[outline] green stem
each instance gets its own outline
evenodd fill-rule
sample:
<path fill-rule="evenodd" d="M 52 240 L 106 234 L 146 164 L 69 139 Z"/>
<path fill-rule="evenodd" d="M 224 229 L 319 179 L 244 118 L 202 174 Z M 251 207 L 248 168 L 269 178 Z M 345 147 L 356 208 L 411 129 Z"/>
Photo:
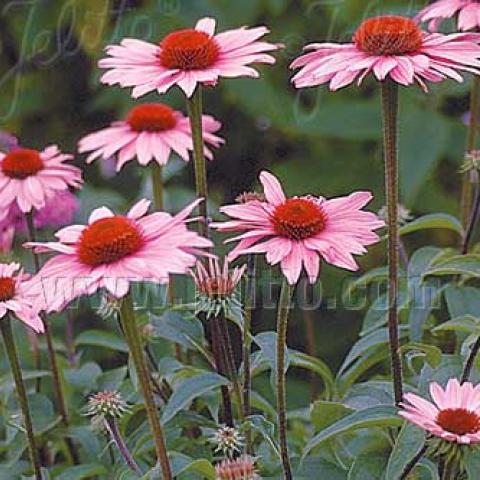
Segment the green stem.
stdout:
<path fill-rule="evenodd" d="M 198 198 L 203 198 L 204 200 L 199 207 L 202 220 L 199 224 L 199 230 L 202 235 L 208 237 L 208 206 L 207 208 L 208 196 L 206 165 L 204 153 L 204 146 L 202 126 L 202 87 L 198 84 L 191 98 L 187 98 L 187 108 L 190 121 L 193 143 L 193 154 L 196 189 L 196 194 Z"/>
<path fill-rule="evenodd" d="M 53 387 L 56 400 L 56 406 L 61 418 L 63 425 L 68 428 L 70 423 L 64 394 L 62 386 L 60 372 L 56 356 L 53 339 L 48 321 L 44 313 L 40 314 L 45 329 L 44 333 L 46 341 L 49 360 L 52 377 Z M 66 446 L 74 464 L 80 464 L 79 456 L 75 446 L 70 437 L 65 437 Z M 36 242 L 33 214 L 28 212 L 26 215 L 28 235 L 30 242 Z M 40 257 L 32 250 L 35 272 L 38 273 L 40 269 Z"/>
<path fill-rule="evenodd" d="M 478 129 L 480 118 L 480 77 L 475 75 L 473 79 L 470 101 L 470 120 L 467 134 L 466 149 L 467 155 L 476 149 Z M 461 207 L 462 221 L 464 228 L 466 228 L 469 222 L 472 205 L 472 185 L 469 171 L 464 173 L 462 181 Z"/>
<path fill-rule="evenodd" d="M 293 480 L 288 453 L 287 438 L 287 421 L 286 398 L 286 386 L 285 355 L 287 331 L 290 304 L 293 292 L 293 288 L 284 278 L 281 290 L 277 315 L 277 399 L 278 423 L 281 455 L 285 480 Z"/>
<path fill-rule="evenodd" d="M 159 211 L 163 210 L 164 206 L 164 188 L 162 172 L 162 167 L 154 160 L 151 167 L 152 171 L 151 174 L 154 205 L 155 210 Z"/>
<path fill-rule="evenodd" d="M 137 374 L 141 390 L 144 398 L 146 411 L 148 419 L 153 435 L 157 457 L 160 464 L 164 480 L 172 480 L 173 478 L 163 433 L 154 399 L 150 377 L 150 373 L 147 366 L 141 341 L 136 322 L 133 303 L 130 293 L 123 300 L 121 306 L 121 319 L 126 340 L 128 344 L 132 358 Z"/>
<path fill-rule="evenodd" d="M 390 351 L 395 403 L 398 405 L 402 400 L 403 395 L 402 368 L 401 362 L 398 320 L 398 278 L 399 256 L 398 209 L 398 160 L 397 141 L 398 119 L 398 86 L 391 78 L 382 82 L 382 101 L 384 136 L 385 182 L 388 217 L 388 261 L 389 281 L 388 296 L 389 300 L 388 321 Z"/>
<path fill-rule="evenodd" d="M 221 340 L 222 340 L 221 346 L 223 351 L 224 361 L 227 371 L 228 377 L 231 381 L 233 386 L 233 390 L 236 398 L 241 418 L 243 418 L 243 400 L 241 387 L 235 362 L 235 358 L 227 323 L 226 317 L 222 314 L 219 320 L 220 332 L 222 336 Z"/>
<path fill-rule="evenodd" d="M 0 326 L 5 346 L 6 351 L 15 383 L 18 398 L 22 413 L 29 447 L 29 451 L 34 472 L 36 480 L 42 480 L 40 461 L 34 435 L 33 426 L 28 404 L 28 400 L 19 362 L 11 326 L 10 318 L 7 316 L 0 320 Z"/>
<path fill-rule="evenodd" d="M 217 316 L 210 319 L 211 339 L 211 348 L 215 363 L 215 367 L 218 373 L 219 374 L 227 378 L 229 377 L 225 363 L 224 351 L 222 345 L 222 336 L 220 328 L 220 322 Z M 223 407 L 223 420 L 226 425 L 230 427 L 234 427 L 232 408 L 229 390 L 227 386 L 222 386 L 221 391 Z"/>
<path fill-rule="evenodd" d="M 255 271 L 256 267 L 254 254 L 247 257 L 247 280 L 244 305 L 245 310 L 244 317 L 243 344 L 243 371 L 244 375 L 243 380 L 243 415 L 246 419 L 251 413 L 251 368 L 250 364 L 251 344 L 251 326 L 252 314 L 255 292 Z M 247 454 L 252 454 L 252 436 L 249 429 L 245 436 L 245 446 Z"/>

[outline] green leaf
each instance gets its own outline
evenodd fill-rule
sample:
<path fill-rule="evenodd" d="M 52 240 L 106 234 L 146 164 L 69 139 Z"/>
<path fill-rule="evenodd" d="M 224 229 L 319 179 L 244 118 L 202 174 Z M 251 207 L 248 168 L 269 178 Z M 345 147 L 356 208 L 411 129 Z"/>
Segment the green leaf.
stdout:
<path fill-rule="evenodd" d="M 380 456 L 381 455 L 364 454 L 366 455 L 360 455 L 356 457 L 348 473 L 348 480 L 383 480 L 386 463 L 386 459 L 384 455 Z"/>
<path fill-rule="evenodd" d="M 430 268 L 424 272 L 424 277 L 431 276 L 458 275 L 464 275 L 468 277 L 480 277 L 480 254 L 469 254 L 467 255 L 461 255 L 453 256 L 445 260 L 440 261 L 436 263 Z"/>
<path fill-rule="evenodd" d="M 102 465 L 96 464 L 86 464 L 70 467 L 62 473 L 55 478 L 58 480 L 78 480 L 87 479 L 99 475 L 106 475 L 108 472 L 106 468 Z"/>
<path fill-rule="evenodd" d="M 401 348 L 401 352 L 421 352 L 425 355 L 425 360 L 433 367 L 438 366 L 441 362 L 442 356 L 442 352 L 437 346 L 431 345 L 415 342 L 410 343 L 402 346 Z"/>
<path fill-rule="evenodd" d="M 433 330 L 433 332 L 446 331 L 457 331 L 464 332 L 470 334 L 480 335 L 480 319 L 472 316 L 473 315 L 465 315 L 445 322 L 437 326 Z"/>
<path fill-rule="evenodd" d="M 161 419 L 163 423 L 167 423 L 170 420 L 180 411 L 185 408 L 196 398 L 214 389 L 224 385 L 228 385 L 229 381 L 225 378 L 217 374 L 209 372 L 191 377 L 179 383 L 176 388 L 165 407 Z"/>
<path fill-rule="evenodd" d="M 401 477 L 402 472 L 410 462 L 420 451 L 424 447 L 426 437 L 423 430 L 408 422 L 405 422 L 397 438 L 389 459 L 388 462 L 385 480 L 396 480 Z"/>
<path fill-rule="evenodd" d="M 128 353 L 128 347 L 124 340 L 114 333 L 107 331 L 91 329 L 92 330 L 87 330 L 79 334 L 76 338 L 76 342 L 77 346 L 83 345 L 106 348 L 109 349 Z"/>
<path fill-rule="evenodd" d="M 436 213 L 422 216 L 402 226 L 399 230 L 399 234 L 403 235 L 427 229 L 446 229 L 454 231 L 460 235 L 463 235 L 463 228 L 461 222 L 454 216 L 444 213 Z"/>
<path fill-rule="evenodd" d="M 411 103 L 404 103 L 403 113 L 409 112 L 405 117 L 406 121 L 402 122 L 399 137 L 399 151 L 400 189 L 408 204 L 415 198 L 427 177 L 433 170 L 440 158 L 449 136 L 449 124 L 442 116 L 431 110 L 420 108 L 416 105 Z M 435 138 L 435 142 L 425 142 L 422 138 Z"/>
<path fill-rule="evenodd" d="M 199 475 L 203 478 L 210 480 L 215 480 L 215 469 L 211 462 L 205 459 L 200 459 L 193 461 L 176 472 L 176 476 L 177 476 L 183 473 L 195 473 Z"/>
<path fill-rule="evenodd" d="M 315 428 L 315 433 L 319 432 L 342 418 L 354 412 L 353 409 L 341 403 L 325 401 L 315 401 L 311 408 L 311 421 Z"/>
<path fill-rule="evenodd" d="M 469 480 L 478 480 L 478 474 L 480 470 L 480 452 L 474 449 L 470 449 L 466 451 L 465 460 L 465 466 Z"/>
<path fill-rule="evenodd" d="M 355 412 L 341 419 L 320 432 L 311 439 L 303 450 L 302 457 L 304 458 L 315 448 L 319 446 L 324 442 L 339 435 L 357 430 L 362 428 L 391 426 L 392 427 L 401 425 L 403 421 L 397 413 L 396 407 L 388 405 L 380 405 Z"/>
<path fill-rule="evenodd" d="M 460 317 L 466 315 L 470 315 L 476 318 L 480 311 L 480 289 L 470 286 L 465 286 L 449 285 L 445 290 L 445 298 L 450 316 L 452 318 Z"/>
<path fill-rule="evenodd" d="M 315 480 L 319 479 L 324 480 L 347 480 L 347 472 L 343 470 L 337 465 L 323 458 L 315 458 L 311 457 L 302 462 L 298 471 L 294 475 L 294 480 Z"/>
<path fill-rule="evenodd" d="M 328 365 L 321 360 L 301 352 L 290 349 L 288 351 L 291 365 L 296 367 L 305 369 L 315 373 L 323 380 L 325 388 L 325 398 L 331 398 L 335 391 L 335 379 Z"/>

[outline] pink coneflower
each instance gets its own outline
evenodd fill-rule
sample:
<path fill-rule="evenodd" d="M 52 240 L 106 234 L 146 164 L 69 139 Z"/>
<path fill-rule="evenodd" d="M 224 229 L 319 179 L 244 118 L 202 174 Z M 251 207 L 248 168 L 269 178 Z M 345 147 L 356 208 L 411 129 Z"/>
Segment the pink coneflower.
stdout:
<path fill-rule="evenodd" d="M 72 155 L 62 154 L 57 146 L 50 146 L 41 152 L 33 149 L 21 148 L 14 149 L 5 154 L 0 152 L 0 202 L 2 206 L 0 210 L 0 217 L 6 217 L 12 204 L 16 203 L 23 213 L 27 213 L 34 209 L 38 210 L 45 206 L 47 199 L 52 197 L 56 192 L 66 190 L 70 187 L 78 188 L 82 185 L 81 172 L 78 168 L 64 163 L 72 158 Z"/>
<path fill-rule="evenodd" d="M 457 28 L 462 31 L 470 30 L 480 26 L 480 4 L 478 0 L 439 0 L 427 6 L 418 13 L 414 20 L 421 22 L 429 22 L 428 27 L 430 31 L 436 31 L 441 23 L 446 19 L 450 18 L 458 14 Z"/>
<path fill-rule="evenodd" d="M 418 84 L 427 92 L 426 81 L 437 82 L 450 78 L 462 82 L 463 78 L 458 71 L 466 71 L 479 75 L 480 35 L 472 33 L 460 33 L 447 35 L 423 32 L 413 20 L 399 16 L 380 16 L 365 20 L 354 34 L 352 43 L 341 44 L 331 43 L 314 43 L 305 48 L 311 51 L 299 57 L 291 64 L 291 68 L 301 68 L 292 80 L 297 88 L 308 87 L 328 83 L 333 91 L 350 84 L 358 79 L 358 85 L 371 72 L 379 82 L 389 78 L 402 85 Z"/>
<path fill-rule="evenodd" d="M 359 267 L 351 254 L 362 254 L 366 252 L 365 246 L 376 242 L 380 238 L 372 231 L 385 225 L 374 213 L 360 210 L 373 198 L 371 192 L 355 192 L 346 197 L 341 197 L 328 200 L 321 197 L 309 196 L 286 198 L 278 179 L 264 170 L 260 175 L 266 198 L 265 202 L 255 200 L 242 204 L 221 207 L 222 212 L 233 218 L 233 220 L 212 225 L 222 231 L 242 231 L 246 232 L 228 241 L 240 241 L 229 256 L 232 260 L 241 254 L 256 253 L 266 253 L 267 262 L 271 264 L 280 263 L 283 272 L 290 284 L 296 284 L 303 265 L 311 283 L 315 282 L 319 274 L 320 258 L 334 265 L 354 271 Z"/>
<path fill-rule="evenodd" d="M 189 153 L 193 148 L 192 138 L 189 119 L 179 112 L 162 103 L 149 103 L 136 106 L 127 114 L 125 120 L 112 123 L 109 127 L 90 134 L 81 139 L 79 143 L 79 153 L 91 152 L 85 161 L 89 163 L 100 157 L 105 160 L 114 155 L 117 156 L 117 172 L 121 169 L 124 164 L 136 156 L 141 165 L 147 165 L 153 158 L 161 166 L 166 164 L 173 149 L 184 161 L 189 161 Z M 222 124 L 209 115 L 202 115 L 204 142 L 219 147 L 225 140 L 213 134 L 220 129 Z M 214 154 L 205 146 L 204 152 L 207 158 L 212 159 Z"/>
<path fill-rule="evenodd" d="M 58 254 L 46 262 L 32 281 L 32 290 L 42 297 L 39 301 L 46 311 L 57 311 L 62 309 L 72 300 L 82 295 L 92 294 L 102 287 L 119 299 L 128 293 L 130 282 L 150 281 L 156 283 L 167 283 L 171 274 L 184 274 L 195 264 L 196 256 L 203 253 L 201 249 L 211 247 L 210 241 L 187 229 L 186 220 L 190 213 L 198 205 L 199 200 L 190 204 L 175 216 L 162 212 L 146 215 L 150 202 L 142 199 L 132 207 L 127 215 L 115 215 L 112 211 L 105 207 L 94 210 L 90 216 L 88 225 L 74 225 L 64 228 L 56 233 L 59 242 L 37 243 L 27 243 L 27 247 L 34 247 L 37 252 L 52 252 Z"/>
<path fill-rule="evenodd" d="M 21 321 L 38 333 L 44 332 L 44 325 L 38 314 L 38 312 L 34 306 L 34 299 L 30 294 L 27 285 L 28 280 L 30 276 L 25 274 L 18 263 L 0 263 L 0 320 L 8 314 L 12 314 Z"/>
<path fill-rule="evenodd" d="M 176 84 L 190 97 L 198 84 L 215 85 L 220 77 L 238 77 L 242 76 L 257 77 L 259 73 L 249 65 L 255 63 L 274 63 L 276 59 L 265 53 L 278 49 L 279 45 L 257 40 L 269 32 L 264 26 L 249 29 L 244 27 L 227 31 L 214 35 L 216 21 L 210 17 L 199 20 L 194 29 L 184 29 L 171 32 L 157 44 L 134 39 L 123 39 L 121 44 L 106 47 L 108 58 L 100 60 L 99 67 L 109 69 L 100 80 L 107 85 L 118 84 L 122 87 L 133 87 L 132 95 L 136 98 L 155 90 L 162 94 Z"/>
<path fill-rule="evenodd" d="M 404 394 L 403 409 L 398 413 L 404 418 L 434 435 L 450 442 L 455 442 L 461 444 L 469 444 L 480 443 L 480 385 L 474 386 L 468 382 L 461 384 L 453 378 L 448 381 L 445 391 L 436 383 L 430 384 L 430 393 L 434 403 L 428 401 L 417 395 L 410 393 Z"/>
<path fill-rule="evenodd" d="M 228 459 L 224 460 L 215 466 L 216 480 L 256 480 L 260 479 L 255 469 L 255 461 L 250 455 L 244 455 L 236 459 Z"/>
<path fill-rule="evenodd" d="M 197 310 L 206 312 L 207 318 L 213 315 L 217 315 L 222 311 L 227 312 L 236 309 L 241 309 L 241 304 L 236 296 L 235 291 L 245 271 L 246 266 L 236 267 L 233 270 L 229 269 L 229 264 L 226 258 L 222 268 L 218 259 L 210 258 L 208 267 L 205 267 L 201 262 L 197 262 L 196 270 L 190 272 L 194 280 L 197 290 Z"/>

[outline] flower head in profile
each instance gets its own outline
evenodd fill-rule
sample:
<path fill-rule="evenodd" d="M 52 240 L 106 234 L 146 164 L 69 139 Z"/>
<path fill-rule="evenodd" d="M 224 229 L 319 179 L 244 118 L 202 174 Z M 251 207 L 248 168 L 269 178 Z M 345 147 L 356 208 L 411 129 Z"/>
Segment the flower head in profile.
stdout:
<path fill-rule="evenodd" d="M 185 274 L 195 264 L 196 256 L 204 254 L 203 248 L 212 247 L 212 242 L 187 229 L 187 218 L 200 201 L 195 201 L 174 216 L 164 212 L 158 212 L 148 215 L 149 201 L 141 200 L 133 206 L 126 215 L 117 215 L 105 207 L 94 210 L 90 216 L 88 225 L 72 225 L 56 232 L 57 242 L 37 243 L 27 243 L 26 247 L 32 247 L 38 252 L 51 252 L 56 255 L 47 261 L 39 272 L 32 280 L 32 289 L 37 295 L 41 308 L 50 311 L 59 311 L 74 299 L 82 295 L 91 295 L 103 287 L 117 299 L 127 295 L 131 282 L 148 281 L 161 284 L 168 283 L 170 274 Z"/>
<path fill-rule="evenodd" d="M 382 81 L 389 78 L 398 83 L 405 86 L 417 83 L 427 92 L 426 82 L 440 82 L 448 78 L 463 82 L 459 70 L 479 74 L 480 58 L 480 35 L 475 33 L 459 33 L 446 35 L 437 33 L 429 33 L 422 31 L 412 19 L 400 16 L 380 16 L 366 19 L 355 32 L 351 43 L 340 44 L 336 43 L 313 43 L 304 48 L 309 52 L 295 59 L 291 67 L 300 69 L 291 80 L 297 88 L 316 86 L 328 83 L 331 90 L 337 90 L 356 81 L 359 85 L 371 72 L 377 80 Z"/>
<path fill-rule="evenodd" d="M 350 270 L 356 270 L 358 266 L 352 255 L 366 253 L 365 246 L 375 243 L 380 238 L 373 231 L 385 225 L 374 213 L 361 210 L 373 198 L 370 192 L 355 192 L 345 197 L 326 199 L 309 195 L 300 197 L 287 198 L 277 178 L 265 171 L 260 174 L 260 180 L 264 188 L 266 201 L 253 200 L 243 204 L 224 206 L 220 210 L 232 219 L 229 221 L 211 224 L 222 232 L 243 232 L 238 236 L 227 240 L 239 242 L 229 255 L 232 260 L 242 254 L 265 253 L 267 262 L 273 265 L 280 263 L 282 271 L 291 285 L 298 281 L 303 265 L 311 283 L 315 282 L 319 274 L 321 259 L 336 266 Z"/>
<path fill-rule="evenodd" d="M 122 87 L 133 87 L 132 95 L 136 98 L 153 91 L 163 94 L 172 86 L 177 85 L 190 97 L 198 84 L 215 85 L 220 77 L 258 77 L 258 73 L 250 64 L 263 63 L 272 64 L 276 60 L 268 53 L 277 49 L 281 46 L 258 40 L 269 31 L 264 27 L 248 28 L 244 27 L 215 34 L 216 21 L 211 18 L 204 18 L 198 21 L 194 29 L 184 29 L 171 32 L 156 44 L 129 38 L 124 39 L 119 45 L 108 46 L 106 50 L 109 57 L 100 60 L 99 66 L 108 70 L 101 78 L 102 82 L 109 85 L 118 84 Z"/>
<path fill-rule="evenodd" d="M 458 30 L 465 31 L 480 27 L 480 4 L 478 0 L 438 0 L 422 9 L 414 19 L 419 22 L 429 22 L 428 27 L 429 31 L 436 31 L 444 20 L 457 16 L 457 26 Z"/>
<path fill-rule="evenodd" d="M 259 480 L 260 478 L 257 473 L 255 467 L 255 459 L 248 455 L 244 455 L 236 459 L 226 459 L 217 464 L 215 467 L 216 480 Z"/>
<path fill-rule="evenodd" d="M 21 321 L 38 333 L 44 332 L 44 326 L 42 321 L 35 306 L 35 298 L 31 295 L 27 286 L 29 275 L 23 273 L 21 266 L 17 263 L 0 263 L 0 320 L 8 314 L 12 314 Z"/>
<path fill-rule="evenodd" d="M 91 152 L 87 158 L 87 164 L 98 158 L 106 160 L 113 156 L 117 157 L 116 168 L 118 172 L 125 163 L 136 157 L 141 165 L 146 165 L 153 160 L 162 166 L 166 164 L 173 151 L 185 161 L 189 161 L 189 153 L 193 148 L 192 138 L 189 119 L 179 112 L 162 103 L 146 103 L 135 106 L 131 109 L 124 120 L 115 122 L 108 127 L 83 137 L 79 143 L 79 153 Z M 221 124 L 209 115 L 202 115 L 204 142 L 217 148 L 225 141 L 214 133 L 220 129 Z M 213 154 L 205 145 L 205 154 L 207 158 L 213 159 Z"/>
<path fill-rule="evenodd" d="M 400 415 L 433 435 L 449 442 L 454 442 L 458 444 L 473 444 L 480 443 L 480 385 L 474 386 L 468 382 L 461 384 L 454 378 L 449 380 L 445 389 L 435 383 L 430 384 L 430 393 L 433 403 L 417 395 L 410 393 L 405 394 Z"/>
<path fill-rule="evenodd" d="M 16 204 L 22 213 L 26 213 L 43 208 L 46 204 L 47 200 L 53 197 L 57 192 L 66 190 L 70 187 L 78 188 L 82 186 L 81 171 L 76 167 L 65 162 L 73 158 L 72 156 L 60 152 L 57 146 L 51 146 L 40 152 L 34 149 L 16 148 L 6 153 L 0 153 L 0 202 L 2 206 L 0 210 L 0 217 L 6 217 L 12 204 Z"/>
<path fill-rule="evenodd" d="M 202 262 L 197 262 L 195 271 L 191 271 L 197 290 L 197 296 L 196 309 L 206 313 L 207 317 L 219 315 L 222 311 L 226 313 L 241 309 L 241 304 L 236 295 L 236 289 L 245 271 L 246 266 L 236 267 L 230 270 L 228 261 L 226 258 L 222 267 L 217 259 L 210 258 L 208 267 L 203 266 Z"/>

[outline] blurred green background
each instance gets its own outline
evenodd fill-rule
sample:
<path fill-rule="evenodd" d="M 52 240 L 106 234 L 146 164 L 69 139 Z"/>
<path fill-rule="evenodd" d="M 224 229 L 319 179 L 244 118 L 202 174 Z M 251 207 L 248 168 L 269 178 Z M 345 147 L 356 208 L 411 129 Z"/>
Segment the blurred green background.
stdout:
<path fill-rule="evenodd" d="M 99 82 L 100 71 L 96 66 L 105 46 L 127 36 L 158 42 L 169 30 L 193 26 L 199 17 L 214 16 L 218 21 L 218 31 L 244 25 L 266 24 L 272 31 L 267 40 L 285 43 L 285 49 L 276 54 L 278 61 L 274 66 L 260 67 L 262 78 L 222 80 L 216 89 L 207 89 L 204 100 L 205 112 L 215 115 L 223 124 L 221 132 L 227 144 L 215 152 L 215 160 L 208 165 L 209 184 L 214 205 L 231 202 L 238 194 L 255 186 L 259 170 L 267 168 L 279 176 L 290 194 L 342 195 L 356 189 L 371 189 L 376 197 L 370 208 L 377 211 L 384 204 L 379 91 L 375 82 L 367 80 L 361 88 L 351 87 L 332 94 L 325 87 L 297 92 L 290 84 L 289 62 L 300 53 L 303 45 L 313 41 L 348 41 L 364 16 L 387 12 L 413 14 L 427 2 L 422 1 L 304 0 L 114 0 L 42 0 L 14 1 L 2 0 L 0 15 L 0 106 L 1 128 L 17 135 L 23 145 L 40 148 L 57 142 L 63 150 L 74 152 L 79 138 L 122 117 L 134 103 L 126 89 L 102 86 Z M 400 158 L 402 203 L 416 216 L 431 212 L 445 212 L 458 215 L 460 182 L 459 168 L 462 161 L 466 130 L 462 117 L 468 110 L 468 92 L 471 79 L 467 77 L 464 85 L 448 81 L 433 87 L 427 96 L 417 87 L 401 90 Z M 325 266 L 322 278 L 323 305 L 307 317 L 299 311 L 291 323 L 289 342 L 294 347 L 313 350 L 335 368 L 357 335 L 362 312 L 349 312 L 341 308 L 339 294 L 347 274 Z M 123 210 L 138 196 L 150 194 L 147 173 L 131 162 L 119 175 L 111 177 L 99 163 L 86 167 L 78 155 L 75 162 L 84 168 L 86 184 L 81 194 L 83 219 L 94 206 L 105 204 Z M 167 208 L 174 211 L 193 198 L 193 169 L 176 159 L 166 168 L 167 188 Z M 406 249 L 411 251 L 425 244 L 455 245 L 456 239 L 451 232 L 438 231 L 406 237 Z M 361 262 L 363 270 L 384 264 L 384 246 L 381 242 Z M 272 327 L 274 311 L 257 308 L 254 321 L 256 331 Z M 160 99 L 185 112 L 182 94 L 174 89 Z M 149 95 L 139 101 L 156 101 L 159 96 Z M 315 341 L 308 345 L 305 339 L 313 336 Z M 332 299 L 337 299 L 337 306 L 332 309 Z M 305 335 L 309 325 L 312 334 Z"/>

